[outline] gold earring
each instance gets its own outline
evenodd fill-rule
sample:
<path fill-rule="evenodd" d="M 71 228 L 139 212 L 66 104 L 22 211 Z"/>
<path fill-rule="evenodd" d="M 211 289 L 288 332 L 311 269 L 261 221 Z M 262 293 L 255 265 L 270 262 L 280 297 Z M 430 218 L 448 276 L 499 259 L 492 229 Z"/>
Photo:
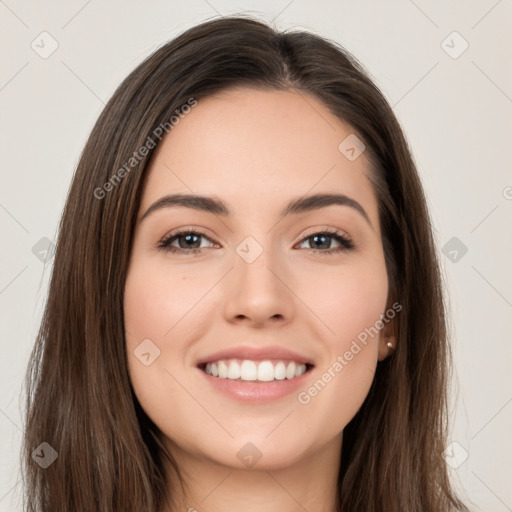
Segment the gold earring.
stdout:
<path fill-rule="evenodd" d="M 388 342 L 387 345 L 387 347 L 391 349 L 392 347 L 393 349 L 393 344 L 390 342 Z"/>

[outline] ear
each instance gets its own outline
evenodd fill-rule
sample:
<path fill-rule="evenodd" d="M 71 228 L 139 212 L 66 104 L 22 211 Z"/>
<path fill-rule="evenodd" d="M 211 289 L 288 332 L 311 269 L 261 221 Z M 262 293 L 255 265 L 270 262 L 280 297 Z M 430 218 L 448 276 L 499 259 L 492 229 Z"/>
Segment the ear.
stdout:
<path fill-rule="evenodd" d="M 381 361 L 385 359 L 390 355 L 396 350 L 397 339 L 396 332 L 396 323 L 395 318 L 386 324 L 385 324 L 380 333 L 379 338 L 378 360 Z M 388 347 L 388 343 L 392 343 L 392 347 Z"/>

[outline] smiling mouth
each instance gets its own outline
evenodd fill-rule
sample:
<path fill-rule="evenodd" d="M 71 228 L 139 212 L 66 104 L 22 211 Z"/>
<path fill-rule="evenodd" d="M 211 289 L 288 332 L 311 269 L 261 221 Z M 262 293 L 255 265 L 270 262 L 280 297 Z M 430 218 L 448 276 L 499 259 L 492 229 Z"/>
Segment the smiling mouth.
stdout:
<path fill-rule="evenodd" d="M 197 366 L 207 374 L 213 377 L 238 381 L 257 382 L 268 382 L 290 380 L 297 378 L 312 369 L 314 365 L 307 363 L 299 363 L 294 361 L 276 360 L 266 360 L 260 361 L 233 359 L 226 359 L 202 364 Z"/>

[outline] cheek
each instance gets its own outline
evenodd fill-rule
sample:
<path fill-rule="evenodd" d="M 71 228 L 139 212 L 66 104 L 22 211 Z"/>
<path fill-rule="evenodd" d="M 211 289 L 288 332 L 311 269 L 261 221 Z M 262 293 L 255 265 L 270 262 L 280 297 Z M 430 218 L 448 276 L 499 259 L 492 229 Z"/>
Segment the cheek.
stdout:
<path fill-rule="evenodd" d="M 331 273 L 320 280 L 317 279 L 318 287 L 308 287 L 309 301 L 311 308 L 322 321 L 325 328 L 323 338 L 328 345 L 330 354 L 334 349 L 337 353 L 349 350 L 352 340 L 358 339 L 364 345 L 365 340 L 375 354 L 378 348 L 377 343 L 379 331 L 378 327 L 383 325 L 379 322 L 385 312 L 388 293 L 388 280 L 384 261 L 376 258 L 373 263 L 357 266 L 335 273 Z"/>
<path fill-rule="evenodd" d="M 128 370 L 135 393 L 140 403 L 155 421 L 158 416 L 160 424 L 167 421 L 172 423 L 171 418 L 165 418 L 167 409 L 161 406 L 175 393 L 180 394 L 180 385 L 176 382 L 182 382 L 187 376 L 187 347 L 191 341 L 201 338 L 204 334 L 208 317 L 204 308 L 208 301 L 201 300 L 209 286 L 205 285 L 212 276 L 198 275 L 197 271 L 192 274 L 192 266 L 177 271 L 164 267 L 154 260 L 150 263 L 141 258 L 134 258 L 127 274 L 124 295 L 124 313 Z"/>
<path fill-rule="evenodd" d="M 135 260 L 129 270 L 127 276 L 124 295 L 124 317 L 125 323 L 127 356 L 130 377 L 135 390 L 141 404 L 155 399 L 153 394 L 160 388 L 164 370 L 167 366 L 167 361 L 172 355 L 166 342 L 173 334 L 172 328 L 185 313 L 183 309 L 183 299 L 179 300 L 176 294 L 171 291 L 178 289 L 180 279 L 170 273 L 166 274 L 153 266 L 144 265 L 139 261 Z M 148 396 L 151 389 L 152 396 Z"/>
<path fill-rule="evenodd" d="M 135 339 L 151 338 L 160 339 L 171 337 L 174 328 L 200 300 L 204 290 L 204 283 L 183 271 L 178 272 L 164 268 L 157 264 L 144 264 L 135 262 L 128 273 L 125 286 L 124 307 L 126 331 Z"/>
<path fill-rule="evenodd" d="M 314 428 L 318 425 L 313 418 L 324 418 L 323 426 L 334 434 L 345 427 L 357 412 L 364 401 L 372 383 L 378 359 L 378 346 L 382 316 L 385 312 L 388 290 L 388 282 L 384 264 L 378 262 L 373 266 L 330 278 L 328 293 L 316 293 L 309 296 L 315 312 L 324 324 L 322 339 L 325 347 L 327 356 L 317 370 L 316 380 L 298 396 L 298 400 L 309 412 L 307 422 L 311 421 L 309 427 Z"/>

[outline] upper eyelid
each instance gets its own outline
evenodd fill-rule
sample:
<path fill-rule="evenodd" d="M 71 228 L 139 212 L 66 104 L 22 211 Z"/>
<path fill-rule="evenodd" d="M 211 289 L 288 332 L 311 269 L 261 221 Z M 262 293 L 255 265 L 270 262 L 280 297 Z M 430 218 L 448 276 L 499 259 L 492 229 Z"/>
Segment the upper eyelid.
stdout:
<path fill-rule="evenodd" d="M 191 234 L 195 234 L 202 237 L 207 239 L 214 243 L 219 243 L 214 241 L 213 237 L 207 234 L 203 229 L 193 228 L 185 228 L 183 229 L 179 228 L 179 229 L 171 231 L 162 238 L 162 241 L 166 241 L 176 237 L 191 233 Z"/>

